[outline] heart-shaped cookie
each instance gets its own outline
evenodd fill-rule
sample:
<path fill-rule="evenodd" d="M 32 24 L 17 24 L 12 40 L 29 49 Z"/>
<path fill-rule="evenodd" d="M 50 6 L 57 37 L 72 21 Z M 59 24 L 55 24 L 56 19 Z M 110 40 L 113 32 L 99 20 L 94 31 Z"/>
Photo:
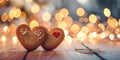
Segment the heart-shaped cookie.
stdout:
<path fill-rule="evenodd" d="M 34 50 L 38 47 L 43 43 L 44 43 L 45 40 L 47 36 L 47 31 L 46 33 L 47 29 L 46 28 L 42 26 L 36 27 L 34 27 L 31 31 L 30 27 L 24 24 L 23 24 L 19 26 L 18 27 L 16 31 L 16 34 L 20 42 L 23 46 L 23 47 L 29 51 L 30 51 Z"/>
<path fill-rule="evenodd" d="M 57 46 L 63 41 L 65 34 L 64 36 L 64 31 L 62 29 L 58 28 L 55 28 L 51 30 L 48 34 L 48 36 L 46 40 L 42 45 L 42 46 L 46 51 L 50 51 L 56 48 L 57 48 Z"/>

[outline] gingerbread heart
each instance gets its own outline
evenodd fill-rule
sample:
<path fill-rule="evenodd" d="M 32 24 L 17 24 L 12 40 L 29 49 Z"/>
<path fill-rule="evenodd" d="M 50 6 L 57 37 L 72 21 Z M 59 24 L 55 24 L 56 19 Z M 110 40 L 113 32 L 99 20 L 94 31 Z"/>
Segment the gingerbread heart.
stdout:
<path fill-rule="evenodd" d="M 42 46 L 46 51 L 50 51 L 56 48 L 58 47 L 56 46 L 60 46 L 59 45 L 63 40 L 65 35 L 63 30 L 59 28 L 55 28 L 51 30 L 48 34 L 48 36 L 46 40 L 42 45 Z"/>
<path fill-rule="evenodd" d="M 33 51 L 34 50 L 38 47 L 43 43 L 44 43 L 45 40 L 47 36 L 47 32 L 45 31 L 48 30 L 44 27 L 43 26 L 35 27 L 31 30 L 30 27 L 24 24 L 23 24 L 19 26 L 18 27 L 16 31 L 17 38 L 18 38 L 23 47 L 29 51 Z"/>

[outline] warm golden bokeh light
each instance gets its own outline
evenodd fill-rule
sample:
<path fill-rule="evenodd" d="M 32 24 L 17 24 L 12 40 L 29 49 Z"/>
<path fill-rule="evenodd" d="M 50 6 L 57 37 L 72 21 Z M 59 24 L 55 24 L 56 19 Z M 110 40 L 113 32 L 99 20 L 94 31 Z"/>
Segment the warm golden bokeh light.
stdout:
<path fill-rule="evenodd" d="M 21 13 L 21 18 L 24 19 L 28 16 L 26 14 L 23 10 Z"/>
<path fill-rule="evenodd" d="M 17 43 L 17 39 L 18 41 L 17 36 L 13 36 L 12 41 L 13 39 L 13 44 L 16 45 Z"/>
<path fill-rule="evenodd" d="M 95 32 L 91 32 L 93 33 L 89 33 L 89 38 L 96 38 L 98 34 Z"/>
<path fill-rule="evenodd" d="M 111 14 L 110 9 L 106 8 L 105 8 L 103 12 L 106 17 L 109 17 Z"/>
<path fill-rule="evenodd" d="M 55 16 L 55 20 L 56 18 L 57 22 L 61 22 L 63 18 L 63 14 L 61 13 L 56 13 Z"/>
<path fill-rule="evenodd" d="M 83 8 L 79 8 L 76 10 L 76 14 L 79 16 L 84 16 L 85 14 L 85 10 Z"/>
<path fill-rule="evenodd" d="M 65 17 L 69 15 L 69 13 L 68 9 L 64 8 L 63 7 L 60 11 L 60 13 L 62 13 L 64 17 Z"/>
<path fill-rule="evenodd" d="M 73 21 L 73 19 L 69 16 L 65 16 L 67 17 L 64 17 L 63 21 L 66 22 L 68 27 L 72 25 Z"/>
<path fill-rule="evenodd" d="M 81 31 L 85 33 L 86 34 L 90 33 L 89 32 L 89 31 L 88 27 L 84 26 L 81 28 Z"/>
<path fill-rule="evenodd" d="M 110 40 L 114 40 L 115 36 L 114 38 L 114 34 L 110 34 L 109 37 Z"/>
<path fill-rule="evenodd" d="M 4 26 L 3 29 L 4 32 L 7 32 L 9 28 L 8 26 Z"/>
<path fill-rule="evenodd" d="M 120 27 L 120 18 L 118 22 L 118 23 Z"/>
<path fill-rule="evenodd" d="M 120 34 L 117 34 L 117 38 L 119 38 L 120 40 Z"/>
<path fill-rule="evenodd" d="M 58 26 L 58 27 L 62 29 L 66 29 L 67 27 L 67 23 L 63 21 L 59 23 Z"/>
<path fill-rule="evenodd" d="M 97 22 L 97 18 L 96 15 L 92 14 L 89 16 L 89 19 L 90 23 L 94 23 L 93 24 Z"/>
<path fill-rule="evenodd" d="M 1 42 L 5 43 L 7 39 L 6 36 L 2 36 L 1 41 Z"/>
<path fill-rule="evenodd" d="M 80 40 L 80 41 L 84 41 L 85 40 L 87 36 L 84 32 L 81 31 L 77 34 L 77 38 L 81 39 Z"/>
<path fill-rule="evenodd" d="M 115 34 L 119 34 L 120 33 L 120 29 L 118 28 L 115 29 Z"/>
<path fill-rule="evenodd" d="M 74 33 L 75 34 L 79 32 L 80 28 L 78 24 L 73 24 L 70 29 L 70 31 Z"/>
<path fill-rule="evenodd" d="M 15 11 L 15 17 L 17 18 L 21 16 L 21 11 L 18 7 Z"/>
<path fill-rule="evenodd" d="M 30 3 L 34 0 L 25 0 L 25 2 Z"/>
<path fill-rule="evenodd" d="M 4 1 L 5 0 L 0 0 L 0 3 L 3 3 Z"/>
<path fill-rule="evenodd" d="M 110 17 L 109 17 L 107 21 L 107 23 L 110 27 L 115 28 L 119 25 L 118 24 L 117 19 Z"/>
<path fill-rule="evenodd" d="M 68 30 L 64 30 L 65 36 L 68 36 L 69 32 Z"/>
<path fill-rule="evenodd" d="M 98 27 L 101 29 L 103 30 L 101 31 L 105 31 L 105 28 L 104 24 L 100 23 L 99 22 Z"/>
<path fill-rule="evenodd" d="M 2 22 L 5 22 L 8 18 L 8 17 L 7 13 L 3 13 L 1 17 Z"/>
<path fill-rule="evenodd" d="M 16 11 L 16 7 L 13 7 L 9 12 L 9 18 L 12 19 L 15 17 L 16 13 L 15 9 Z"/>
<path fill-rule="evenodd" d="M 38 13 L 40 9 L 40 8 L 38 4 L 34 4 L 31 8 L 32 13 Z"/>
<path fill-rule="evenodd" d="M 31 29 L 35 27 L 35 26 L 39 26 L 39 22 L 36 20 L 32 20 L 30 23 L 30 27 Z"/>
<path fill-rule="evenodd" d="M 70 36 L 66 36 L 65 39 L 65 40 L 67 43 L 67 45 L 71 45 L 73 40 L 74 39 Z"/>
<path fill-rule="evenodd" d="M 42 14 L 42 18 L 44 22 L 49 22 L 51 18 L 51 14 L 49 12 L 45 12 Z"/>

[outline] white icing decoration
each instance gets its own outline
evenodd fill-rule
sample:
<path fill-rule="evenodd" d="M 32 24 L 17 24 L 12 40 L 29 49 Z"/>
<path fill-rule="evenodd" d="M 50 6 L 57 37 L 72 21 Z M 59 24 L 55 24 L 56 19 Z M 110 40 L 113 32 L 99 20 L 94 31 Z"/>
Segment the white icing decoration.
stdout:
<path fill-rule="evenodd" d="M 27 29 L 22 29 L 24 28 L 20 29 L 20 31 L 22 34 L 23 35 L 24 35 L 28 32 Z"/>
<path fill-rule="evenodd" d="M 43 32 L 41 31 L 35 31 L 34 34 L 39 38 L 37 39 L 41 39 L 43 36 Z"/>
<path fill-rule="evenodd" d="M 34 34 L 37 36 L 39 36 L 43 33 L 40 31 L 35 31 Z"/>

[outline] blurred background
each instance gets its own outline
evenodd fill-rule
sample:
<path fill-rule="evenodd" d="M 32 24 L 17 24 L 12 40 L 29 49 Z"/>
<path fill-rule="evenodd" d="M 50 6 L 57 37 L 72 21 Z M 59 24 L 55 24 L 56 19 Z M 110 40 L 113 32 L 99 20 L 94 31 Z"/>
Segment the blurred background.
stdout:
<path fill-rule="evenodd" d="M 87 14 L 86 13 L 87 18 L 90 14 L 94 14 L 100 16 L 100 22 L 106 21 L 108 19 L 104 16 L 103 11 L 105 7 L 106 9 L 106 7 L 110 9 L 111 13 L 111 17 L 112 16 L 118 19 L 120 18 L 120 12 L 119 14 L 120 8 L 120 0 L 0 0 L 0 16 L 4 15 L 2 14 L 6 15 L 4 14 L 11 15 L 9 14 L 12 9 L 15 10 L 13 9 L 18 9 L 19 12 L 19 8 L 21 12 L 22 11 L 23 16 L 25 13 L 26 17 L 24 18 L 27 20 L 26 18 L 28 18 L 34 14 L 34 15 L 36 14 L 40 14 L 38 15 L 40 19 L 40 15 L 44 14 L 42 13 L 46 11 L 50 13 L 52 17 L 53 16 L 54 16 L 57 10 L 59 10 L 63 8 L 69 9 L 67 10 L 70 12 L 69 15 L 70 16 L 74 19 L 72 20 L 79 20 L 79 16 L 77 16 L 76 11 L 76 9 L 80 7 L 84 8 Z M 2 21 L 3 19 L 1 17 L 0 24 L 1 24 L 5 22 L 6 24 L 6 22 L 11 21 L 12 23 L 12 20 L 16 19 L 16 18 L 8 16 L 9 17 L 11 17 L 7 19 L 7 18 L 3 20 L 7 20 L 9 21 Z M 19 17 L 18 15 L 17 18 Z M 12 15 L 12 12 L 11 13 Z"/>

